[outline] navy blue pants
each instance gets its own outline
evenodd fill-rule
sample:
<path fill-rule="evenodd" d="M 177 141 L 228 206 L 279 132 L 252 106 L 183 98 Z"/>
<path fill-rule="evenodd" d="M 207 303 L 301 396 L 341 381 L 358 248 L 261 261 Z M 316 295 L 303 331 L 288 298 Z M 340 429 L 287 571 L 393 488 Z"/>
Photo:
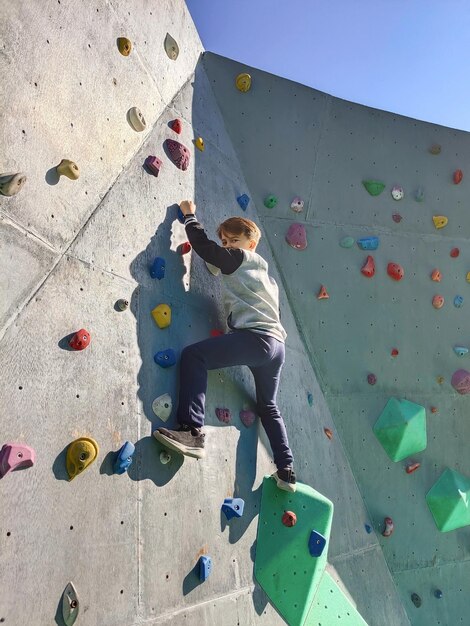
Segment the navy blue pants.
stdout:
<path fill-rule="evenodd" d="M 227 334 L 208 339 L 185 347 L 181 354 L 180 367 L 180 385 L 177 418 L 179 423 L 200 428 L 204 425 L 205 405 L 205 398 L 207 387 L 207 370 L 244 365 L 248 366 L 254 377 L 256 388 L 257 412 L 270 442 L 276 467 L 281 469 L 292 465 L 293 457 L 289 447 L 285 424 L 276 403 L 276 398 L 281 371 L 285 358 L 285 347 L 283 343 L 270 336 L 246 330 L 237 330 Z"/>

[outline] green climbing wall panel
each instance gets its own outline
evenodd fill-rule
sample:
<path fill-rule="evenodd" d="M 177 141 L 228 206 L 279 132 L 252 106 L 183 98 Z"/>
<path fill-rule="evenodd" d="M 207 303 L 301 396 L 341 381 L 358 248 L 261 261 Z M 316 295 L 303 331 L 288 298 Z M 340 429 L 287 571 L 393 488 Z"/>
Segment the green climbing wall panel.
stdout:
<path fill-rule="evenodd" d="M 426 495 L 426 500 L 429 507 L 434 518 L 436 525 L 441 532 L 446 532 L 470 525 L 470 479 L 454 470 L 447 468 Z"/>
<path fill-rule="evenodd" d="M 328 572 L 325 572 L 321 580 L 307 619 L 305 626 L 332 626 L 336 624 L 339 626 L 367 626 L 367 624 L 357 610 L 350 601 Z"/>
<path fill-rule="evenodd" d="M 277 610 L 290 626 L 307 626 L 306 619 L 326 565 L 329 538 L 333 513 L 333 503 L 306 484 L 297 483 L 297 491 L 293 494 L 280 490 L 272 477 L 264 477 L 261 505 L 258 526 L 255 565 L 255 577 Z M 320 533 L 328 540 L 320 557 L 311 557 L 308 544 L 312 529 Z M 297 524 L 292 527 L 287 527 L 282 524 L 282 516 L 286 510 L 293 511 L 297 517 Z"/>
<path fill-rule="evenodd" d="M 427 444 L 426 425 L 426 412 L 424 407 L 405 399 L 399 399 L 391 397 L 388 401 L 373 428 L 375 434 L 391 460 L 397 462 L 409 456 L 425 449 Z"/>

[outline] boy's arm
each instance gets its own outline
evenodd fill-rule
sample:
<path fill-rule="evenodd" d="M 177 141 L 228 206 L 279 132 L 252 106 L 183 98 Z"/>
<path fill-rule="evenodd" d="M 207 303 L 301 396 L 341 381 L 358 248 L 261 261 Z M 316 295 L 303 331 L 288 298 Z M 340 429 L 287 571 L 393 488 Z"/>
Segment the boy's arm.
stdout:
<path fill-rule="evenodd" d="M 242 249 L 232 249 L 224 248 L 208 238 L 203 227 L 197 220 L 194 214 L 187 214 L 185 217 L 185 227 L 187 235 L 192 247 L 199 256 L 205 261 L 219 268 L 223 274 L 230 274 L 236 271 L 242 263 L 244 257 Z"/>

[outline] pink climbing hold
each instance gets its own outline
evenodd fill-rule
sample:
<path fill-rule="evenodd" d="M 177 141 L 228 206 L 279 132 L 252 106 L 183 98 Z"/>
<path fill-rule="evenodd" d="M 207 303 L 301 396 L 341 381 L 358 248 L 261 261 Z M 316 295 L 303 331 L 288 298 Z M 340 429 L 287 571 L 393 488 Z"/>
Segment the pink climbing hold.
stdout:
<path fill-rule="evenodd" d="M 240 419 L 244 425 L 244 426 L 248 428 L 252 426 L 256 418 L 256 414 L 253 411 L 246 409 L 240 411 L 239 415 Z"/>
<path fill-rule="evenodd" d="M 457 258 L 459 256 L 460 252 L 459 248 L 455 248 L 457 247 L 453 248 L 452 248 L 450 252 L 450 256 L 453 258 Z"/>
<path fill-rule="evenodd" d="M 0 479 L 8 473 L 17 469 L 27 468 L 33 466 L 35 461 L 35 453 L 34 449 L 27 445 L 7 442 L 3 445 L 0 451 Z"/>
<path fill-rule="evenodd" d="M 394 348 L 391 351 L 391 356 L 394 357 L 398 356 L 399 352 L 398 349 Z"/>
<path fill-rule="evenodd" d="M 304 250 L 307 246 L 307 240 L 306 233 L 304 225 L 297 223 L 293 223 L 289 228 L 286 235 L 286 240 L 289 245 L 294 248 L 300 250 Z"/>
<path fill-rule="evenodd" d="M 231 413 L 229 409 L 225 408 L 216 408 L 216 415 L 219 420 L 220 421 L 224 423 L 229 423 L 231 419 Z"/>
<path fill-rule="evenodd" d="M 368 380 L 369 385 L 375 385 L 377 381 L 377 378 L 375 374 L 371 373 L 369 373 L 367 377 L 367 382 Z"/>
<path fill-rule="evenodd" d="M 464 369 L 459 369 L 452 375 L 451 383 L 454 389 L 461 395 L 465 395 L 470 393 L 470 372 Z"/>
<path fill-rule="evenodd" d="M 399 214 L 393 214 L 392 217 L 393 221 L 397 223 L 400 223 L 402 219 L 402 216 Z"/>
<path fill-rule="evenodd" d="M 432 300 L 432 304 L 434 308 L 439 309 L 444 305 L 444 297 L 440 295 L 435 295 Z"/>
<path fill-rule="evenodd" d="M 367 258 L 365 263 L 361 269 L 361 273 L 365 276 L 370 278 L 374 276 L 375 272 L 375 265 L 373 257 L 369 255 Z"/>
<path fill-rule="evenodd" d="M 181 120 L 177 118 L 178 119 L 173 120 L 171 124 L 171 126 L 172 130 L 178 134 L 180 134 L 182 131 L 182 124 Z"/>
<path fill-rule="evenodd" d="M 81 330 L 77 331 L 69 342 L 69 346 L 74 350 L 79 351 L 85 349 L 90 343 L 91 337 L 89 332 L 84 329 L 79 329 Z"/>
<path fill-rule="evenodd" d="M 384 522 L 385 526 L 384 530 L 381 534 L 385 537 L 390 537 L 392 534 L 394 530 L 394 524 L 392 518 L 388 517 L 385 517 Z"/>
<path fill-rule="evenodd" d="M 170 157 L 174 164 L 180 169 L 184 171 L 188 169 L 190 157 L 190 153 L 187 147 L 180 143 L 174 140 L 170 139 L 166 139 L 165 142 L 170 155 Z"/>
<path fill-rule="evenodd" d="M 458 169 L 454 172 L 453 177 L 453 181 L 455 185 L 460 184 L 463 178 L 463 174 L 462 170 Z"/>
<path fill-rule="evenodd" d="M 410 474 L 414 472 L 419 468 L 421 464 L 418 462 L 414 462 L 416 463 L 410 463 L 406 466 L 405 470 L 407 474 Z"/>
<path fill-rule="evenodd" d="M 317 299 L 329 299 L 329 295 L 324 285 L 322 285 L 317 296 Z"/>
<path fill-rule="evenodd" d="M 404 270 L 402 266 L 400 264 L 391 262 L 387 266 L 387 272 L 390 277 L 397 281 L 400 281 L 404 276 Z"/>

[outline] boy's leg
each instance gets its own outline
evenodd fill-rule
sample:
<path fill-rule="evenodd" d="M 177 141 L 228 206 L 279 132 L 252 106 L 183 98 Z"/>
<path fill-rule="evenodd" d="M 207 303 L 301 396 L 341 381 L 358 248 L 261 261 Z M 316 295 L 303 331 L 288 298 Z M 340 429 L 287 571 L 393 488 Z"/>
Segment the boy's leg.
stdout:
<path fill-rule="evenodd" d="M 253 374 L 256 386 L 257 402 L 257 411 L 270 442 L 275 463 L 278 470 L 274 476 L 280 487 L 289 491 L 295 491 L 295 474 L 292 468 L 293 462 L 293 456 L 289 444 L 285 424 L 276 403 L 276 399 L 280 376 L 285 356 L 285 349 L 284 344 L 268 336 L 265 340 L 269 343 L 271 348 L 270 357 L 263 365 L 249 367 Z"/>
<path fill-rule="evenodd" d="M 208 339 L 186 347 L 182 352 L 180 362 L 180 384 L 177 420 L 180 425 L 180 430 L 174 431 L 164 428 L 159 428 L 154 434 L 157 439 L 169 447 L 189 456 L 200 458 L 204 455 L 204 438 L 199 429 L 204 425 L 205 399 L 207 387 L 207 374 L 208 370 L 240 365 L 259 365 L 266 360 L 266 348 L 258 339 L 259 335 L 243 330 Z"/>

